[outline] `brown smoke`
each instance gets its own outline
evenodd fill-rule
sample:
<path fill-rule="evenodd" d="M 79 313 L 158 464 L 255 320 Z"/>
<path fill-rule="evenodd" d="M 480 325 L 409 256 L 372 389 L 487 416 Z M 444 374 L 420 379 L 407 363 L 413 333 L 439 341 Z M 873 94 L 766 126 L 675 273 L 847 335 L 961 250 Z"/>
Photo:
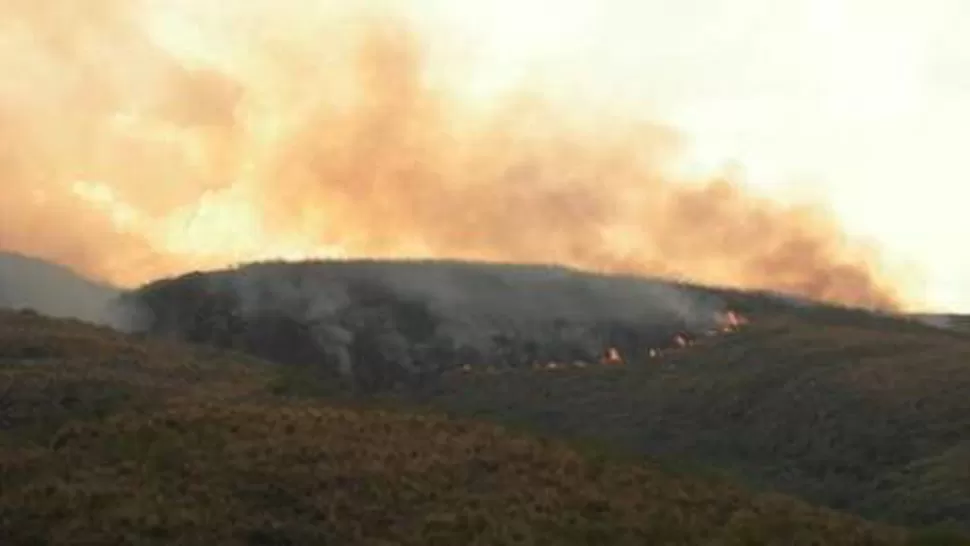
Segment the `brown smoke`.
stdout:
<path fill-rule="evenodd" d="M 542 98 L 541 88 L 503 98 L 483 115 L 428 81 L 420 37 L 387 20 L 328 21 L 300 33 L 225 34 L 227 44 L 246 54 L 211 60 L 189 60 L 153 41 L 134 2 L 89 0 L 81 11 L 69 0 L 47 1 L 43 10 L 28 0 L 7 1 L 0 10 L 0 70 L 21 77 L 0 84 L 0 173 L 5 194 L 0 206 L 0 249 L 13 249 L 65 263 L 97 276 L 128 284 L 192 268 L 223 266 L 235 261 L 339 247 L 348 255 L 449 257 L 526 262 L 558 262 L 596 270 L 648 273 L 713 284 L 780 290 L 814 298 L 880 308 L 898 308 L 904 301 L 882 270 L 877 252 L 845 240 L 837 222 L 822 207 L 786 205 L 751 194 L 727 179 L 700 183 L 671 180 L 664 169 L 680 150 L 677 136 L 667 128 L 613 121 L 592 122 Z"/>

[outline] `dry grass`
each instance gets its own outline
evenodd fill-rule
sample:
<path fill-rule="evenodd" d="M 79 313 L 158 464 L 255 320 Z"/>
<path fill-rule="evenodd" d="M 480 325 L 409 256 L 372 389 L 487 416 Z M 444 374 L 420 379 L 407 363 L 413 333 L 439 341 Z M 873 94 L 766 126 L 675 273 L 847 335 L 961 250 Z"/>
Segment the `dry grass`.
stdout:
<path fill-rule="evenodd" d="M 752 496 L 728 486 L 668 475 L 651 467 L 588 457 L 559 443 L 532 439 L 494 426 L 395 413 L 327 408 L 316 405 L 276 406 L 239 404 L 179 406 L 150 415 L 117 415 L 100 423 L 66 425 L 43 447 L 0 450 L 0 529 L 2 543 L 109 544 L 442 544 L 808 544 L 849 545 L 904 544 L 905 534 L 775 495 Z"/>
<path fill-rule="evenodd" d="M 705 339 L 697 346 L 667 358 L 621 369 L 563 370 L 555 373 L 526 371 L 495 375 L 453 375 L 416 400 L 466 416 L 486 417 L 572 437 L 591 438 L 636 452 L 723 470 L 753 486 L 788 492 L 833 507 L 859 512 L 868 517 L 915 525 L 948 523 L 970 529 L 970 405 L 970 337 L 885 319 L 850 320 L 853 314 L 811 312 L 800 318 L 770 312 L 755 316 L 755 323 L 736 336 Z"/>
<path fill-rule="evenodd" d="M 916 535 L 775 494 L 756 494 L 716 479 L 669 472 L 646 462 L 611 456 L 491 425 L 410 412 L 369 409 L 306 397 L 333 388 L 320 384 L 310 370 L 284 368 L 242 356 L 157 340 L 133 338 L 77 322 L 46 319 L 30 313 L 0 313 L 0 544 L 442 544 L 695 544 L 728 545 L 785 544 L 960 544 L 952 534 Z M 634 431 L 637 421 L 622 421 L 639 410 L 620 385 L 648 385 L 648 377 L 668 377 L 662 392 L 704 392 L 689 377 L 687 354 L 672 369 L 602 371 L 542 377 L 523 374 L 511 383 L 501 377 L 470 377 L 446 386 L 467 399 L 462 407 L 482 406 L 489 393 L 519 419 L 527 405 L 539 416 L 566 395 L 573 405 L 614 409 L 585 423 L 609 434 Z M 956 450 L 907 477 L 938 470 L 965 459 Z M 720 351 L 740 350 L 740 339 L 721 341 Z M 511 386 L 534 389 L 527 404 L 523 391 L 496 392 Z M 724 373 L 741 364 L 725 358 Z M 684 407 L 685 415 L 701 415 L 696 406 Z M 939 489 L 926 488 L 925 497 L 939 495 Z M 930 400 L 921 411 L 942 403 Z M 725 411 L 715 404 L 709 415 Z"/>
<path fill-rule="evenodd" d="M 779 495 L 751 493 L 715 480 L 666 472 L 651 464 L 594 454 L 555 441 L 510 432 L 498 426 L 420 414 L 345 407 L 278 396 L 297 387 L 310 394 L 313 385 L 294 373 L 244 357 L 158 341 L 140 340 L 75 322 L 50 320 L 26 314 L 0 313 L 0 389 L 5 428 L 0 445 L 0 544 L 445 544 L 699 544 L 722 545 L 787 544 L 904 544 L 911 540 L 903 530 L 868 522 Z"/>
<path fill-rule="evenodd" d="M 240 355 L 231 355 L 204 348 L 126 336 L 111 330 L 76 321 L 50 319 L 28 312 L 0 312 L 0 432 L 0 445 L 32 436 L 43 436 L 66 421 L 82 418 L 100 418 L 124 409 L 150 410 L 176 400 L 225 400 L 244 399 L 265 393 L 267 383 L 278 375 L 278 367 Z"/>

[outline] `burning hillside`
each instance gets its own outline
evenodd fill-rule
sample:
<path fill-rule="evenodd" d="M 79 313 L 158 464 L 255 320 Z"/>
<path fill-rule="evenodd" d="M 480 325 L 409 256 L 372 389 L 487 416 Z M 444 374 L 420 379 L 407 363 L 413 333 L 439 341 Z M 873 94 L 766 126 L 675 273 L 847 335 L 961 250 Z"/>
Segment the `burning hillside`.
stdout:
<path fill-rule="evenodd" d="M 651 346 L 644 348 L 640 346 L 636 352 L 637 360 L 630 361 L 617 347 L 610 346 L 606 349 L 597 361 L 575 360 L 568 362 L 562 362 L 554 360 L 549 362 L 533 361 L 533 368 L 537 369 L 556 370 L 567 368 L 586 368 L 595 363 L 604 366 L 621 366 L 629 364 L 642 365 L 664 357 L 672 352 L 692 347 L 695 343 L 698 337 L 697 333 L 686 330 L 679 331 L 669 339 L 662 339 L 658 336 L 666 329 L 661 328 L 656 331 L 658 335 L 650 337 Z M 713 326 L 702 334 L 707 337 L 732 334 L 737 332 L 750 321 L 733 310 L 715 314 Z M 463 371 L 467 373 L 473 371 L 470 366 L 464 366 Z"/>
<path fill-rule="evenodd" d="M 287 364 L 316 366 L 353 379 L 363 389 L 378 389 L 456 369 L 518 368 L 580 362 L 613 365 L 644 361 L 708 332 L 734 329 L 742 322 L 738 315 L 722 308 L 718 298 L 667 283 L 639 278 L 602 276 L 559 267 L 450 262 L 325 262 L 252 264 L 235 270 L 193 275 L 151 284 L 131 295 L 144 313 L 146 331 L 247 351 Z"/>

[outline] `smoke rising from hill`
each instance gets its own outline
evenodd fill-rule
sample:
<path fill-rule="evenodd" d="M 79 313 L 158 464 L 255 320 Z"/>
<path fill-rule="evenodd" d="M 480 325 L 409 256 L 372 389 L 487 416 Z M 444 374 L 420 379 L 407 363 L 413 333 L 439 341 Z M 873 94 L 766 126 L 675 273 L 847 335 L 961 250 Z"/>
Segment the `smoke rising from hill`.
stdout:
<path fill-rule="evenodd" d="M 727 309 L 716 294 L 642 278 L 594 275 L 562 267 L 446 261 L 341 260 L 299 263 L 258 263 L 239 268 L 162 280 L 126 295 L 118 305 L 144 321 L 139 330 L 245 351 L 289 365 L 311 365 L 353 381 L 363 389 L 385 388 L 399 381 L 421 380 L 464 366 L 478 368 L 519 368 L 556 362 L 595 363 L 608 349 L 642 363 L 655 351 L 670 347 L 675 337 L 721 329 Z"/>
<path fill-rule="evenodd" d="M 314 9 L 299 1 L 247 5 L 254 11 L 176 11 L 178 5 L 118 0 L 91 0 L 82 8 L 67 0 L 11 0 L 0 6 L 0 71 L 15 76 L 0 80 L 0 175 L 6 195 L 0 205 L 0 246 L 64 263 L 93 276 L 133 285 L 159 276 L 263 258 L 338 255 L 382 257 L 442 257 L 496 261 L 560 263 L 600 271 L 650 273 L 707 283 L 776 290 L 831 301 L 892 310 L 905 302 L 899 284 L 885 272 L 877 251 L 846 240 L 837 221 L 823 207 L 785 205 L 754 195 L 730 180 L 682 181 L 670 178 L 668 165 L 681 151 L 676 133 L 667 128 L 589 115 L 582 104 L 566 105 L 546 99 L 541 86 L 495 99 L 485 107 L 465 103 L 434 80 L 421 33 L 397 18 Z M 202 29 L 194 39 L 186 20 Z"/>

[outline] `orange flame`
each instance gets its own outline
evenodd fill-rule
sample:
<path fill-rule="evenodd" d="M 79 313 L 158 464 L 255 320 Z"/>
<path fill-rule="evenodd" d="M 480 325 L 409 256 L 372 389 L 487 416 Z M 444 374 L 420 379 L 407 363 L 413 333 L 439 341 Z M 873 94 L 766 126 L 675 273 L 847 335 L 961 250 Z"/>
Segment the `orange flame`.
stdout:
<path fill-rule="evenodd" d="M 619 351 L 614 347 L 610 347 L 603 358 L 603 364 L 610 365 L 620 365 L 624 363 L 624 361 Z"/>
<path fill-rule="evenodd" d="M 729 310 L 720 317 L 721 331 L 724 332 L 732 332 L 749 323 L 747 318 L 732 310 Z"/>

